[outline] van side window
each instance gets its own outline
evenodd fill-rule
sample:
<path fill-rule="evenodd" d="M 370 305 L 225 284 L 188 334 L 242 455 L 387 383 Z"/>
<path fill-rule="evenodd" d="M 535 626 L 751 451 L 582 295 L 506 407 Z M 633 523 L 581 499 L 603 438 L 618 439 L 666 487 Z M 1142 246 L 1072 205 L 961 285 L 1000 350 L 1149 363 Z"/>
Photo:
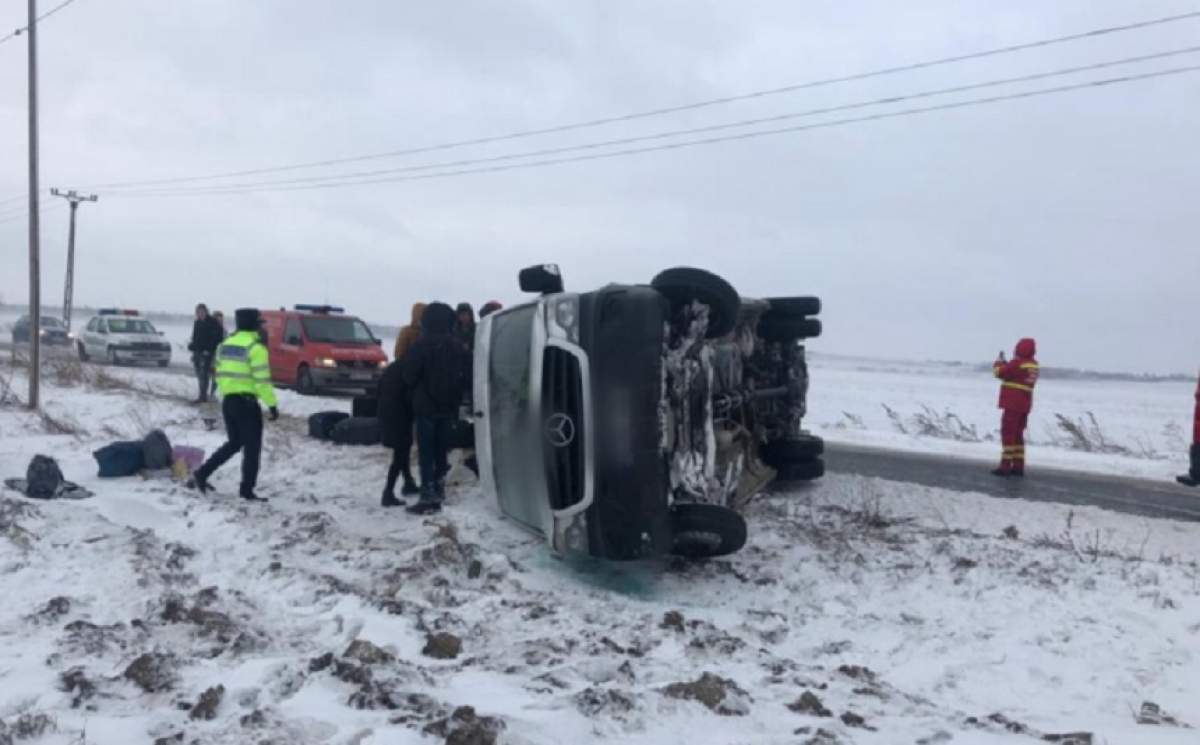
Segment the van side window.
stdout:
<path fill-rule="evenodd" d="M 289 319 L 287 322 L 284 335 L 284 344 L 293 345 L 299 346 L 303 342 L 300 324 L 297 319 Z"/>

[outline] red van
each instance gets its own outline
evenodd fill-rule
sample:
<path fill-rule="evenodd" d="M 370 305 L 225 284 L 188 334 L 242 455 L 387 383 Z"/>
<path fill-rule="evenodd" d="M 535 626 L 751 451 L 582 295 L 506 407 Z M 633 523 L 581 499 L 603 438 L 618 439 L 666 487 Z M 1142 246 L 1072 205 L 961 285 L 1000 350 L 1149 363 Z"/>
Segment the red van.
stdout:
<path fill-rule="evenodd" d="M 262 311 L 267 338 L 272 378 L 277 385 L 290 387 L 306 394 L 333 392 L 347 393 L 374 392 L 388 360 L 381 347 L 381 342 L 361 319 L 344 314 L 344 309 L 325 305 L 296 305 L 293 310 Z"/>

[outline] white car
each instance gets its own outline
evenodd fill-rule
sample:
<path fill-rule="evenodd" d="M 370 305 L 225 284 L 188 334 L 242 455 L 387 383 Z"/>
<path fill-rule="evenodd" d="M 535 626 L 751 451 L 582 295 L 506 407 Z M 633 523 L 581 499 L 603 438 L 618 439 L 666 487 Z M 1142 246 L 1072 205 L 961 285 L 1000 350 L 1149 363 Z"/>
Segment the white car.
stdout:
<path fill-rule="evenodd" d="M 168 366 L 171 358 L 171 346 L 149 320 L 143 318 L 135 311 L 108 309 L 101 311 L 89 321 L 77 340 L 77 349 L 81 361 L 102 360 L 114 365 L 119 364 L 152 363 L 162 367 Z"/>

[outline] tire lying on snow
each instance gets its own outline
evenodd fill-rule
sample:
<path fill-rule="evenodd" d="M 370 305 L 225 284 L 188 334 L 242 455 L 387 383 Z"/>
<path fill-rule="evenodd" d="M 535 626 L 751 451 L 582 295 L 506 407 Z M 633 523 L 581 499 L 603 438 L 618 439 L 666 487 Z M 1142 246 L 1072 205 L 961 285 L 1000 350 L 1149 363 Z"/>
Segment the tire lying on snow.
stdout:
<path fill-rule="evenodd" d="M 697 300 L 709 307 L 709 323 L 706 338 L 719 338 L 733 331 L 736 325 L 741 305 L 740 295 L 728 282 L 719 276 L 701 269 L 686 267 L 677 267 L 661 271 L 651 282 L 651 286 L 668 299 L 674 309 Z"/>
<path fill-rule="evenodd" d="M 747 538 L 747 528 L 744 518 L 734 510 L 720 505 L 692 503 L 678 503 L 672 508 L 670 516 L 673 533 L 671 554 L 688 558 L 701 558 L 721 556 L 735 553 L 745 545 Z"/>
<path fill-rule="evenodd" d="M 768 465 L 777 468 L 792 463 L 812 461 L 824 453 L 824 441 L 819 437 L 812 435 L 803 435 L 795 439 L 770 441 L 761 447 L 760 452 L 761 459 Z"/>
<path fill-rule="evenodd" d="M 758 333 L 760 337 L 769 342 L 788 342 L 803 339 L 819 337 L 822 331 L 822 325 L 820 319 L 800 317 L 774 316 L 767 314 L 758 323 Z"/>
<path fill-rule="evenodd" d="M 332 429 L 329 439 L 337 444 L 358 445 L 373 445 L 380 444 L 382 440 L 382 429 L 378 418 L 358 417 L 351 417 L 339 421 Z"/>
<path fill-rule="evenodd" d="M 309 436 L 316 439 L 329 440 L 333 429 L 339 422 L 349 418 L 347 413 L 339 411 L 325 411 L 312 414 L 308 418 L 308 428 Z"/>
<path fill-rule="evenodd" d="M 825 462 L 819 458 L 807 461 L 799 461 L 783 464 L 777 468 L 776 482 L 798 482 L 811 481 L 822 477 L 825 473 Z"/>

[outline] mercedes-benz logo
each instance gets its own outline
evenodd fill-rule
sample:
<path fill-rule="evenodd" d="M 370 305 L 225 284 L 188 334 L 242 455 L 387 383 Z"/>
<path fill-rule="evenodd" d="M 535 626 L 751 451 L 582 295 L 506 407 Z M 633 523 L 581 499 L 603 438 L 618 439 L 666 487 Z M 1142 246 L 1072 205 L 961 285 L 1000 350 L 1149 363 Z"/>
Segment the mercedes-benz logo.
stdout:
<path fill-rule="evenodd" d="M 576 437 L 576 425 L 571 417 L 561 412 L 552 414 L 546 421 L 544 430 L 546 438 L 551 445 L 558 448 L 568 447 Z"/>

